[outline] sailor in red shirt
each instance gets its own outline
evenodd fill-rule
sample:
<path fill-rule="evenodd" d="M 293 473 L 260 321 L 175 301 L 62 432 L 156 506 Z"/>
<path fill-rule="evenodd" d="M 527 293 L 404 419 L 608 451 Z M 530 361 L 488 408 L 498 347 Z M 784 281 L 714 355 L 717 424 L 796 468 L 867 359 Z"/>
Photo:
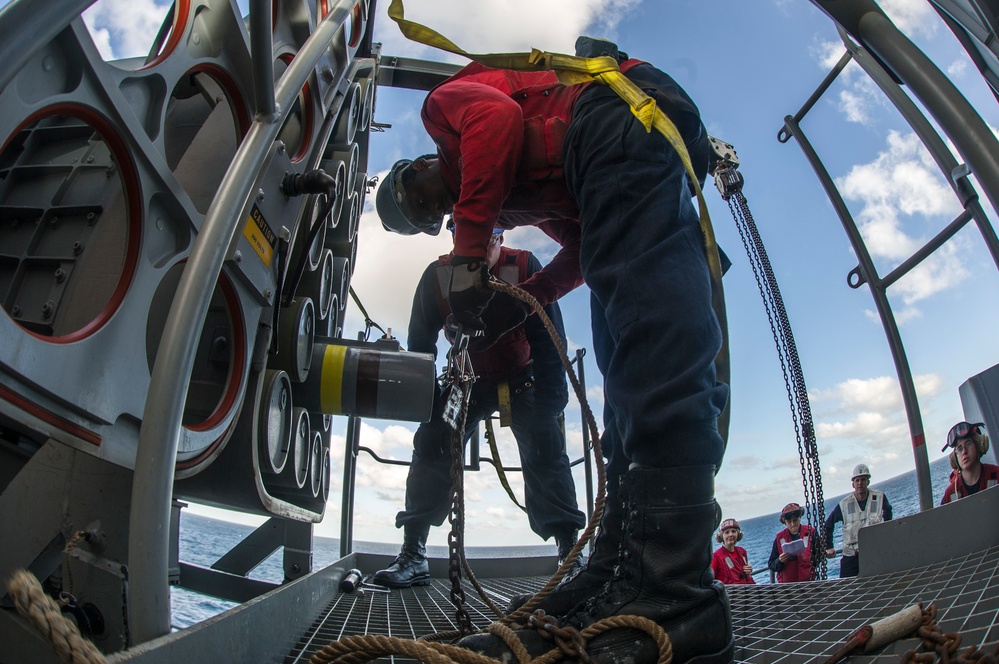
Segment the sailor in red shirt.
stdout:
<path fill-rule="evenodd" d="M 728 386 L 718 380 L 714 365 L 722 343 L 721 326 L 712 305 L 712 281 L 690 182 L 676 150 L 657 131 L 648 132 L 616 92 L 600 84 L 562 85 L 553 72 L 513 72 L 471 64 L 437 86 L 426 98 L 421 116 L 438 154 L 395 163 L 376 194 L 376 207 L 386 229 L 405 234 L 438 233 L 445 213 L 452 212 L 456 227 L 449 302 L 457 323 L 493 335 L 521 322 L 530 312 L 515 299 L 494 297 L 483 256 L 492 228 L 535 225 L 563 246 L 560 253 L 521 286 L 545 305 L 585 281 L 590 290 L 594 354 L 604 379 L 604 426 L 601 442 L 607 462 L 607 506 L 584 569 L 551 592 L 538 607 L 578 630 L 616 615 L 640 615 L 658 624 L 670 635 L 675 663 L 727 664 L 735 657 L 731 615 L 723 584 L 712 580 L 710 539 L 715 529 L 714 477 L 725 450 L 717 421 L 728 400 Z M 609 42 L 580 37 L 576 55 L 612 57 L 626 77 L 649 94 L 676 125 L 692 157 L 698 179 L 703 180 L 710 150 L 697 107 L 674 79 L 650 64 L 629 58 Z M 640 663 L 655 661 L 659 651 L 651 637 L 633 638 L 626 629 L 591 638 L 586 651 L 597 660 L 620 658 Z M 460 645 L 501 660 L 514 656 L 500 638 L 486 634 L 463 638 Z M 532 657 L 548 651 L 551 642 L 531 629 L 516 632 Z"/>
<path fill-rule="evenodd" d="M 814 580 L 815 576 L 812 569 L 812 558 L 816 545 L 816 531 L 813 527 L 801 523 L 803 511 L 797 503 L 790 503 L 782 509 L 779 519 L 786 527 L 775 536 L 768 564 L 769 568 L 776 573 L 777 583 L 790 583 Z M 804 547 L 799 553 L 789 554 L 784 551 L 784 546 L 796 540 L 802 540 Z"/>
<path fill-rule="evenodd" d="M 712 568 L 716 579 L 727 585 L 740 585 L 755 584 L 752 574 L 752 567 L 748 562 L 748 555 L 745 549 L 735 545 L 744 538 L 740 526 L 736 519 L 728 519 L 723 521 L 718 532 L 715 537 L 716 541 L 723 544 L 713 553 Z"/>
<path fill-rule="evenodd" d="M 981 458 L 989 450 L 989 437 L 984 433 L 984 423 L 971 424 L 967 422 L 960 422 L 952 427 L 948 434 L 948 440 L 942 451 L 952 448 L 949 460 L 953 471 L 948 485 L 942 498 L 941 505 L 949 503 L 999 484 L 999 466 L 980 462 Z"/>

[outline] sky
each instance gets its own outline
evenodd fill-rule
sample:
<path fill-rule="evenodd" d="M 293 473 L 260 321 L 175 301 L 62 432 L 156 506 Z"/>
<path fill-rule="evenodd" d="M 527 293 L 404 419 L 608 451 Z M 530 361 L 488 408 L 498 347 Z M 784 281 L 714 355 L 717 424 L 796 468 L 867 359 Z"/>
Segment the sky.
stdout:
<path fill-rule="evenodd" d="M 870 466 L 874 483 L 914 469 L 913 452 L 894 365 L 868 288 L 850 289 L 846 276 L 858 264 L 845 232 L 798 146 L 776 141 L 785 116 L 795 114 L 844 51 L 833 23 L 807 0 L 509 0 L 408 0 L 406 17 L 434 28 L 470 52 L 522 51 L 531 48 L 571 53 L 576 35 L 585 34 L 615 40 L 624 51 L 668 71 L 695 100 L 710 134 L 735 145 L 746 182 L 744 191 L 774 268 L 793 329 L 816 426 L 823 483 L 828 497 L 849 491 L 851 468 L 862 462 Z M 881 274 L 886 274 L 957 216 L 960 205 L 905 122 L 855 64 L 851 64 L 801 123 L 853 212 Z M 760 294 L 727 205 L 709 183 L 706 193 L 716 234 L 734 264 L 725 278 L 732 368 L 731 435 L 715 489 L 725 517 L 746 518 L 778 511 L 785 503 L 803 501 L 798 451 L 781 369 Z M 930 461 L 937 459 L 948 428 L 963 417 L 957 387 L 970 377 L 997 363 L 997 272 L 975 228 L 967 226 L 937 254 L 888 290 L 916 382 Z M 361 221 L 357 263 L 352 284 L 371 318 L 405 343 L 412 292 L 425 266 L 450 248 L 449 236 L 398 237 L 381 229 L 369 195 Z M 897 25 L 945 70 L 993 128 L 999 125 L 999 107 L 967 56 L 926 0 L 884 0 L 881 4 Z M 489 467 L 466 476 L 466 543 L 471 546 L 540 544 L 520 510 L 503 495 Z M 145 52 L 166 10 L 152 0 L 100 0 L 84 16 L 97 45 L 109 60 Z M 383 175 L 395 160 L 433 151 L 419 120 L 422 93 L 381 88 L 374 119 L 392 127 L 372 136 L 368 175 Z M 381 466 L 362 454 L 358 468 L 354 536 L 356 540 L 398 541 L 393 517 L 403 504 L 405 468 Z M 360 443 L 385 457 L 409 459 L 415 423 L 364 421 Z M 407 41 L 386 15 L 387 0 L 378 6 L 375 35 L 385 54 L 464 61 Z M 583 287 L 561 301 L 571 350 L 591 347 L 587 293 Z M 345 420 L 334 420 L 332 501 L 316 534 L 337 536 Z M 545 263 L 557 248 L 534 228 L 507 232 L 506 245 L 533 250 Z M 580 408 L 573 401 L 566 412 L 570 457 L 581 457 Z M 597 414 L 603 405 L 600 380 L 591 352 L 586 359 L 587 399 Z M 500 431 L 501 456 L 508 465 L 519 463 L 511 434 Z M 352 303 L 343 336 L 354 338 L 364 321 Z M 433 531 L 430 544 L 446 544 L 446 527 Z M 575 478 L 581 505 L 585 497 L 580 468 Z M 510 483 L 522 497 L 522 481 L 512 474 Z M 215 510 L 192 505 L 191 510 L 217 517 Z"/>

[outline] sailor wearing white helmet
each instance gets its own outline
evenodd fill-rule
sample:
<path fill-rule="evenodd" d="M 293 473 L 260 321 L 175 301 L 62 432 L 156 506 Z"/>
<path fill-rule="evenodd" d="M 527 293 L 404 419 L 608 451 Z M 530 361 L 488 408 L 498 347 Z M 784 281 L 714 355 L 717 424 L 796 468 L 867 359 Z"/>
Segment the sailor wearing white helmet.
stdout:
<path fill-rule="evenodd" d="M 846 496 L 836 507 L 827 519 L 825 525 L 825 541 L 831 546 L 834 527 L 837 522 L 843 521 L 843 556 L 840 569 L 840 578 L 857 576 L 859 572 L 859 559 L 858 542 L 860 529 L 866 526 L 873 525 L 892 519 L 892 508 L 886 496 L 880 491 L 869 488 L 871 473 L 867 465 L 861 463 L 855 467 L 852 476 L 853 493 Z M 826 551 L 827 558 L 835 557 L 835 549 L 830 546 Z"/>

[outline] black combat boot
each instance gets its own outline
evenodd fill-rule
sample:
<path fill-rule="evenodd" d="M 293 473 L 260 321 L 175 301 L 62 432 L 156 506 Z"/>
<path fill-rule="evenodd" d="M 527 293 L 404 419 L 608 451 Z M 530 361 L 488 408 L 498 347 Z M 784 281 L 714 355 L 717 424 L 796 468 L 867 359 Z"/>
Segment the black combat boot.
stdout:
<path fill-rule="evenodd" d="M 606 496 L 605 505 L 598 530 L 590 542 L 590 554 L 584 565 L 576 572 L 570 570 L 559 584 L 533 610 L 542 609 L 548 615 L 561 617 L 565 615 L 578 604 L 593 597 L 611 577 L 616 563 L 621 534 L 623 513 L 622 505 L 618 494 L 615 492 Z M 512 597 L 506 612 L 511 613 L 530 600 L 533 594 L 525 594 Z M 560 547 L 559 557 L 561 562 L 564 558 Z M 571 542 L 569 549 L 576 543 Z"/>
<path fill-rule="evenodd" d="M 578 540 L 579 532 L 575 527 L 557 532 L 553 535 L 558 551 L 558 557 L 557 568 L 560 568 L 568 557 Z M 582 565 L 582 555 L 576 557 L 574 565 L 567 574 L 567 576 L 575 573 Z"/>
<path fill-rule="evenodd" d="M 669 469 L 637 468 L 628 471 L 621 485 L 625 511 L 621 544 L 614 575 L 599 593 L 559 622 L 580 630 L 602 619 L 614 616 L 637 615 L 651 620 L 663 628 L 671 640 L 674 663 L 727 664 L 733 660 L 734 646 L 730 609 L 723 585 L 712 578 L 710 537 L 714 529 L 717 508 L 713 498 L 714 466 L 702 466 Z M 617 628 L 594 637 L 587 645 L 587 654 L 598 664 L 642 664 L 655 662 L 659 654 L 653 641 L 645 633 L 631 628 Z M 459 645 L 503 661 L 513 656 L 502 641 L 492 634 L 478 634 L 462 639 Z M 533 659 L 553 648 L 553 642 L 530 629 L 516 632 Z"/>
<path fill-rule="evenodd" d="M 430 528 L 429 524 L 425 526 L 406 524 L 404 528 L 404 539 L 401 551 L 392 564 L 386 569 L 377 571 L 373 577 L 373 583 L 393 588 L 407 588 L 415 585 L 420 586 L 430 585 L 430 577 L 429 566 L 426 556 L 426 543 Z"/>

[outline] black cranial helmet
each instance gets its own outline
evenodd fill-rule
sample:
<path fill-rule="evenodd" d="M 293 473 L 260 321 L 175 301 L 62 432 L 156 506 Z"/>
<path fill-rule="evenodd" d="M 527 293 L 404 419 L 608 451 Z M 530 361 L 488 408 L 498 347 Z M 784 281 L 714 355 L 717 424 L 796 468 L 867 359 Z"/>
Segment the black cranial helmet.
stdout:
<path fill-rule="evenodd" d="M 395 163 L 379 186 L 376 196 L 376 209 L 384 228 L 389 231 L 404 235 L 414 235 L 422 232 L 432 235 L 436 235 L 440 232 L 443 221 L 443 217 L 438 221 L 430 224 L 418 221 L 407 199 L 406 190 L 402 182 L 402 176 L 404 172 L 414 161 L 407 159 L 402 159 Z"/>

